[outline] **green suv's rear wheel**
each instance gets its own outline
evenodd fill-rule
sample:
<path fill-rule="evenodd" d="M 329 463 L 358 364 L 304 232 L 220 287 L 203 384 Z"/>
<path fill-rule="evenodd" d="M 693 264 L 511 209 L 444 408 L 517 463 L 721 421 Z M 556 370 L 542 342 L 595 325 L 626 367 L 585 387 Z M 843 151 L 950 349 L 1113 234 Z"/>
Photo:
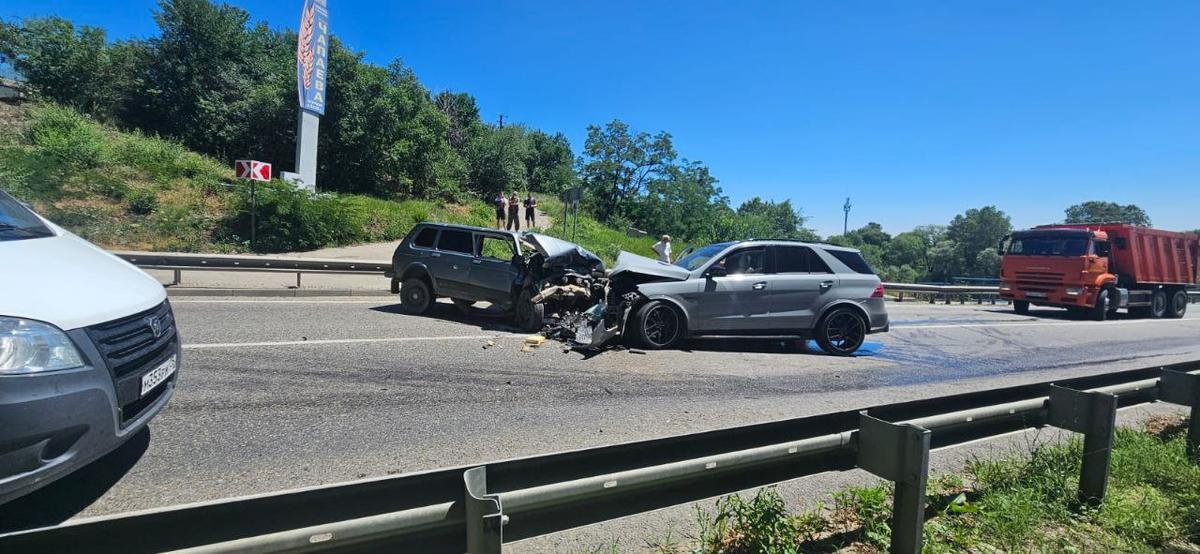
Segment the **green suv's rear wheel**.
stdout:
<path fill-rule="evenodd" d="M 669 348 L 677 343 L 682 337 L 684 333 L 683 319 L 674 307 L 662 301 L 651 301 L 641 307 L 635 315 L 635 321 L 637 325 L 637 337 L 643 346 L 650 349 L 662 349 Z"/>
<path fill-rule="evenodd" d="M 850 308 L 836 308 L 821 320 L 816 329 L 816 338 L 819 345 L 824 351 L 830 354 L 840 356 L 849 356 L 860 348 L 867 333 L 867 324 L 863 317 L 856 311 Z"/>
<path fill-rule="evenodd" d="M 422 279 L 416 278 L 410 278 L 403 281 L 400 292 L 401 296 L 401 307 L 405 313 L 417 315 L 428 312 L 433 302 L 433 297 L 432 292 L 427 282 Z"/>

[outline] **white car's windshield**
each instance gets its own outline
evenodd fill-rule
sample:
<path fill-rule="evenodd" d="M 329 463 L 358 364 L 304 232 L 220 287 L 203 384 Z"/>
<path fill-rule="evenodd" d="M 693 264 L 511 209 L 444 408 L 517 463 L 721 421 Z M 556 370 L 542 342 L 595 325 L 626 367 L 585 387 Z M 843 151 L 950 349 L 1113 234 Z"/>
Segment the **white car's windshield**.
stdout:
<path fill-rule="evenodd" d="M 0 191 L 0 241 L 9 241 L 52 236 L 53 232 L 35 215 L 18 201 L 6 193 Z"/>

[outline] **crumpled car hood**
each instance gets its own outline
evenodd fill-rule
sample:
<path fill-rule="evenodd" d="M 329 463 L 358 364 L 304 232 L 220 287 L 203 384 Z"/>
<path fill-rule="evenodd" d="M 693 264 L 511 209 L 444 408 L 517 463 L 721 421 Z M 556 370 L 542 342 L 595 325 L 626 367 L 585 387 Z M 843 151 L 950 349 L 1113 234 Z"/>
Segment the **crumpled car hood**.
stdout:
<path fill-rule="evenodd" d="M 589 251 L 574 243 L 538 233 L 527 232 L 522 235 L 522 239 L 535 247 L 540 254 L 545 257 L 545 265 L 567 267 L 583 271 L 604 271 L 605 267 L 602 260 Z"/>
<path fill-rule="evenodd" d="M 615 278 L 623 274 L 638 274 L 657 277 L 669 280 L 682 281 L 687 280 L 692 273 L 681 267 L 621 250 L 618 255 L 614 267 L 609 276 Z"/>

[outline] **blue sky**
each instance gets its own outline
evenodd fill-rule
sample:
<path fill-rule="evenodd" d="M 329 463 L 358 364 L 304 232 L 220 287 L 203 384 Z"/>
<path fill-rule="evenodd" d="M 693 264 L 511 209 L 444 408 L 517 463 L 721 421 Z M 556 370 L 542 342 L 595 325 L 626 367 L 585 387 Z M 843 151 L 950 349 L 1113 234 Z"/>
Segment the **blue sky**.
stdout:
<path fill-rule="evenodd" d="M 404 2 L 329 0 L 333 32 L 378 64 L 401 56 L 430 89 L 468 91 L 477 97 L 484 116 L 565 132 L 580 150 L 587 125 L 619 118 L 644 131 L 669 130 L 681 155 L 708 164 L 735 203 L 753 196 L 793 200 L 822 234 L 841 232 L 843 199 L 852 197 L 851 227 L 877 220 L 893 233 L 926 223 L 943 223 L 966 209 L 993 203 L 1011 215 L 1018 228 L 1060 220 L 1067 205 L 1092 198 L 1140 204 L 1159 227 L 1183 230 L 1200 226 L 1200 2 L 680 2 Z M 78 0 L 0 1 L 0 18 L 55 14 L 108 29 L 115 38 L 153 34 L 152 1 L 127 1 L 105 5 Z M 237 0 L 233 3 L 277 27 L 295 27 L 300 1 Z"/>

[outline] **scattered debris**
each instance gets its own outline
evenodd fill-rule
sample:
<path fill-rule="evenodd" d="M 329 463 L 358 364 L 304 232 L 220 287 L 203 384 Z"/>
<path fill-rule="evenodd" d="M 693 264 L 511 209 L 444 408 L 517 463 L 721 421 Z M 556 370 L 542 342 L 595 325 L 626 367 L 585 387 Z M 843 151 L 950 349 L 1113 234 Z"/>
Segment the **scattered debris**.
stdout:
<path fill-rule="evenodd" d="M 544 343 L 547 338 L 541 335 L 531 335 L 524 340 L 525 344 L 533 347 L 537 347 Z"/>
<path fill-rule="evenodd" d="M 492 340 L 488 340 L 483 344 L 482 349 L 487 349 L 491 348 L 495 346 L 495 342 Z"/>

